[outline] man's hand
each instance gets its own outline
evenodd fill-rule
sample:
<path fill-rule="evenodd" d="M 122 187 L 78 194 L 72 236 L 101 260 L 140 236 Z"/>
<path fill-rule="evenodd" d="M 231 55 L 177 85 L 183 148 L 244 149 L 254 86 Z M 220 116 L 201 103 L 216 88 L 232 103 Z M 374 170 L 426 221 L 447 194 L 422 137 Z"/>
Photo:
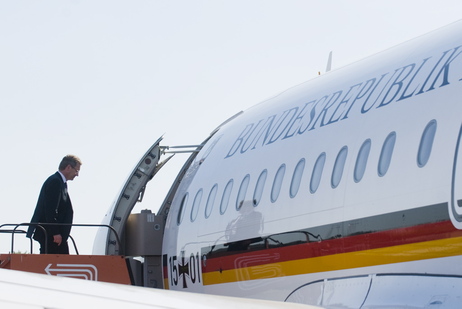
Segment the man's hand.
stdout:
<path fill-rule="evenodd" d="M 53 235 L 53 242 L 58 244 L 58 246 L 61 245 L 62 240 L 62 236 L 59 234 L 55 235 Z"/>

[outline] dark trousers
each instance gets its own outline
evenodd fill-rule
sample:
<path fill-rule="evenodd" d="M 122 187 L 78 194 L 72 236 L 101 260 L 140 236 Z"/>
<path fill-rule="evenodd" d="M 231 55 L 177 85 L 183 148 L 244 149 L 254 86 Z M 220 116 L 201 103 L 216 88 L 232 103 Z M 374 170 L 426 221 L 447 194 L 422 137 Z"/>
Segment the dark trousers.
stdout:
<path fill-rule="evenodd" d="M 47 246 L 47 252 L 45 252 L 45 245 L 44 241 L 39 241 L 40 245 L 40 254 L 69 254 L 69 249 L 67 241 L 66 242 L 62 242 L 58 247 L 58 244 L 53 242 L 52 238 L 51 240 L 48 241 Z"/>

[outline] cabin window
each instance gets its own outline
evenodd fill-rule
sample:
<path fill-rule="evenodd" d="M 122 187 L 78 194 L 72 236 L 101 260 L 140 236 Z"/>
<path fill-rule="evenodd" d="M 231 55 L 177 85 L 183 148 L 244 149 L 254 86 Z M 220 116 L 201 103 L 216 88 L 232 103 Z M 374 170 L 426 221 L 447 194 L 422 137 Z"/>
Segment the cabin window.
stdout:
<path fill-rule="evenodd" d="M 303 157 L 297 164 L 294 170 L 290 187 L 290 197 L 293 198 L 297 195 L 298 192 L 300 187 L 301 181 L 305 166 L 305 160 Z"/>
<path fill-rule="evenodd" d="M 203 191 L 201 188 L 197 193 L 194 199 L 193 204 L 191 210 L 190 218 L 191 222 L 194 222 L 196 220 L 200 205 L 202 199 Z"/>
<path fill-rule="evenodd" d="M 354 172 L 354 181 L 357 183 L 361 181 L 364 175 L 368 159 L 370 153 L 371 145 L 371 140 L 367 139 L 361 146 L 357 157 Z"/>
<path fill-rule="evenodd" d="M 427 125 L 422 135 L 419 147 L 417 158 L 417 163 L 419 167 L 424 167 L 427 163 L 429 159 L 431 153 L 435 135 L 437 127 L 437 123 L 436 120 L 431 120 Z"/>
<path fill-rule="evenodd" d="M 285 164 L 282 164 L 276 173 L 273 183 L 271 194 L 271 201 L 274 203 L 278 199 L 281 189 L 285 172 L 286 167 Z"/>
<path fill-rule="evenodd" d="M 253 197 L 253 201 L 255 208 L 260 203 L 263 192 L 267 177 L 267 171 L 266 169 L 262 171 L 257 181 Z"/>
<path fill-rule="evenodd" d="M 233 179 L 231 179 L 227 184 L 224 190 L 220 205 L 220 213 L 223 214 L 225 213 L 228 207 L 229 202 L 231 193 L 233 186 Z"/>
<path fill-rule="evenodd" d="M 205 218 L 208 218 L 210 215 L 212 211 L 217 193 L 218 186 L 216 183 L 212 188 L 209 194 L 206 205 L 205 210 Z"/>
<path fill-rule="evenodd" d="M 315 163 L 311 177 L 310 186 L 310 192 L 314 194 L 317 190 L 319 186 L 324 166 L 326 159 L 326 155 L 325 153 L 321 153 L 317 159 Z"/>
<path fill-rule="evenodd" d="M 331 179 L 331 184 L 332 188 L 336 188 L 339 184 L 341 180 L 343 173 L 346 160 L 348 152 L 348 150 L 347 146 L 343 146 L 345 147 L 342 147 L 338 154 L 336 159 L 335 162 Z"/>
<path fill-rule="evenodd" d="M 396 139 L 396 133 L 392 132 L 386 138 L 382 148 L 379 160 L 378 169 L 378 174 L 381 178 L 382 177 L 386 174 L 388 170 L 390 165 Z"/>
<path fill-rule="evenodd" d="M 247 191 L 249 184 L 250 180 L 250 176 L 251 175 L 247 174 L 242 181 L 239 189 L 236 201 L 236 209 L 239 210 L 244 202 Z"/>
<path fill-rule="evenodd" d="M 180 225 L 183 219 L 184 214 L 185 210 L 186 202 L 187 204 L 189 194 L 187 193 L 186 193 L 183 198 L 181 202 L 180 207 L 178 214 L 177 220 L 177 224 Z"/>

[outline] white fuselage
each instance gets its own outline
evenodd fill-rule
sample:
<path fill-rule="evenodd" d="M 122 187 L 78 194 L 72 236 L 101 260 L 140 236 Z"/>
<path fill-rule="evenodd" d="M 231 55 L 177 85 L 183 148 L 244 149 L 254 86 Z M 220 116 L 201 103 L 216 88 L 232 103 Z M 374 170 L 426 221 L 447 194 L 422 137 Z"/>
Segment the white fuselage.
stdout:
<path fill-rule="evenodd" d="M 462 224 L 457 200 L 462 198 L 458 191 L 457 146 L 462 120 L 462 21 L 346 67 L 327 73 L 256 105 L 221 127 L 203 148 L 187 172 L 175 196 L 166 224 L 163 245 L 165 283 L 168 288 L 217 294 L 292 301 L 289 296 L 299 288 L 318 280 L 380 274 L 423 274 L 462 276 L 462 254 L 460 242 Z"/>

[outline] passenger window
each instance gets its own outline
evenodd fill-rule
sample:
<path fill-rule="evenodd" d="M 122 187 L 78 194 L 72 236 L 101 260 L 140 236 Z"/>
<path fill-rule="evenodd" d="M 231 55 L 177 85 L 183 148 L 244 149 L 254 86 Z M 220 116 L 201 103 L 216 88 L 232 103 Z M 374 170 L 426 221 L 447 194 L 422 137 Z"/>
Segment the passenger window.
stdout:
<path fill-rule="evenodd" d="M 358 155 L 356 161 L 354 172 L 354 181 L 357 183 L 361 181 L 364 175 L 369 155 L 371 147 L 371 140 L 367 139 L 362 145 L 358 153 Z"/>
<path fill-rule="evenodd" d="M 379 160 L 378 169 L 378 174 L 381 178 L 382 177 L 386 174 L 388 170 L 390 165 L 396 139 L 396 133 L 392 132 L 386 138 L 382 148 Z"/>
<path fill-rule="evenodd" d="M 317 190 L 319 186 L 324 166 L 326 159 L 326 155 L 325 153 L 321 153 L 317 159 L 314 166 L 311 178 L 310 185 L 310 192 L 314 194 Z"/>
<path fill-rule="evenodd" d="M 336 188 L 339 184 L 341 180 L 343 173 L 344 168 L 348 152 L 348 150 L 347 146 L 343 146 L 345 147 L 342 147 L 338 154 L 335 162 L 331 179 L 331 184 L 332 188 Z"/>
<path fill-rule="evenodd" d="M 228 206 L 231 193 L 233 185 L 233 179 L 231 179 L 227 184 L 224 190 L 223 195 L 221 200 L 220 209 L 220 213 L 223 214 L 226 212 Z"/>
<path fill-rule="evenodd" d="M 282 164 L 279 168 L 275 176 L 272 188 L 271 195 L 271 200 L 274 204 L 278 198 L 282 185 L 286 167 L 285 164 Z"/>
<path fill-rule="evenodd" d="M 267 177 L 267 169 L 263 170 L 258 179 L 256 185 L 253 197 L 253 201 L 255 208 L 260 203 L 263 192 Z"/>
<path fill-rule="evenodd" d="M 436 120 L 431 120 L 427 125 L 422 135 L 419 147 L 417 158 L 417 163 L 419 167 L 424 167 L 427 163 L 429 159 L 432 149 L 434 139 L 437 127 L 437 123 Z"/>
<path fill-rule="evenodd" d="M 186 193 L 181 202 L 180 207 L 177 218 L 177 224 L 180 225 L 183 219 L 184 214 L 185 210 L 186 202 L 187 204 L 189 194 L 187 193 Z"/>
<path fill-rule="evenodd" d="M 238 193 L 236 201 L 236 209 L 239 210 L 244 202 L 248 187 L 250 180 L 250 176 L 251 175 L 247 174 L 241 183 Z"/>
<path fill-rule="evenodd" d="M 201 188 L 197 193 L 194 199 L 193 205 L 192 205 L 190 217 L 191 222 L 194 222 L 197 217 L 198 211 L 200 207 L 201 199 L 202 199 L 203 191 Z"/>
<path fill-rule="evenodd" d="M 214 204 L 217 192 L 218 186 L 216 183 L 212 188 L 209 194 L 206 205 L 205 212 L 205 218 L 208 218 L 210 215 L 212 211 Z"/>
<path fill-rule="evenodd" d="M 290 190 L 290 197 L 293 198 L 297 195 L 298 192 L 300 187 L 301 181 L 305 166 L 305 160 L 303 157 L 297 164 L 295 168 L 291 183 Z"/>

